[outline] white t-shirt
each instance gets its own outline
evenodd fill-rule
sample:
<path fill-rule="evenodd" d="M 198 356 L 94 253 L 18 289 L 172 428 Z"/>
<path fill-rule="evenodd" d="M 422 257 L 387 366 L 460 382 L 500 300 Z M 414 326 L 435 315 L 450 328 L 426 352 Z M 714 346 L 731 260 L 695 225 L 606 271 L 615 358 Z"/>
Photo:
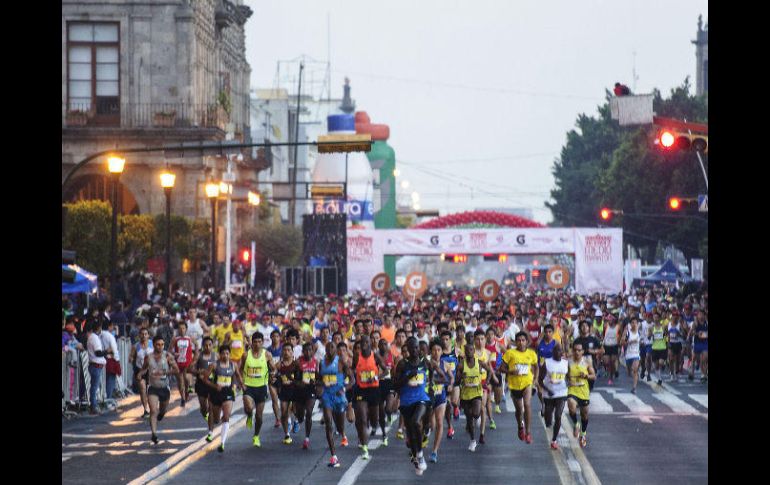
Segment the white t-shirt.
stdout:
<path fill-rule="evenodd" d="M 568 360 L 563 358 L 561 360 L 557 361 L 552 358 L 545 359 L 546 375 L 543 382 L 546 388 L 553 392 L 552 396 L 547 394 L 543 397 L 551 399 L 567 397 L 567 388 L 566 377 L 568 373 Z"/>
<path fill-rule="evenodd" d="M 640 358 L 640 342 L 641 338 L 639 327 L 636 332 L 632 332 L 630 328 L 626 332 L 626 341 L 627 345 L 625 353 L 625 359 Z"/>
<path fill-rule="evenodd" d="M 505 336 L 509 348 L 515 344 L 515 334 L 521 331 L 520 327 L 515 323 L 512 322 L 504 333 L 504 338 Z"/>
<path fill-rule="evenodd" d="M 104 349 L 102 341 L 99 335 L 94 332 L 92 332 L 87 341 L 87 349 L 90 363 L 100 364 L 103 365 L 107 363 L 105 357 L 98 357 L 95 352 L 99 351 Z"/>
<path fill-rule="evenodd" d="M 302 354 L 302 345 L 297 344 L 299 345 L 294 346 L 293 351 L 293 355 L 295 360 L 299 358 Z"/>
<path fill-rule="evenodd" d="M 187 335 L 196 342 L 198 348 L 202 347 L 203 330 L 198 319 L 188 321 L 187 326 Z"/>
<path fill-rule="evenodd" d="M 638 328 L 641 334 L 640 340 L 642 345 L 649 345 L 651 342 L 648 335 L 648 331 L 651 326 L 646 320 L 642 320 Z"/>

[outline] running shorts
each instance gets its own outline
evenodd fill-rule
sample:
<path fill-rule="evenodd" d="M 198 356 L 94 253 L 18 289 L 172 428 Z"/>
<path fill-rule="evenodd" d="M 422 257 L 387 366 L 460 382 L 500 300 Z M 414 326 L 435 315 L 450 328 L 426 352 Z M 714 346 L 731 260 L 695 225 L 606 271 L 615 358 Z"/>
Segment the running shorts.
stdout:
<path fill-rule="evenodd" d="M 560 403 L 562 402 L 566 402 L 567 398 L 568 397 L 556 397 L 554 398 L 544 397 L 544 403 L 547 405 L 551 405 L 555 406 Z"/>
<path fill-rule="evenodd" d="M 374 406 L 379 405 L 380 401 L 380 391 L 379 387 L 363 388 L 359 388 L 356 386 L 354 386 L 354 402 L 366 401 L 369 406 Z"/>
<path fill-rule="evenodd" d="M 636 357 L 626 358 L 626 364 L 629 368 L 631 366 L 634 361 L 639 361 L 641 357 L 637 356 Z"/>
<path fill-rule="evenodd" d="M 668 355 L 666 350 L 653 350 L 652 353 L 652 357 L 653 361 L 662 360 L 666 360 Z"/>
<path fill-rule="evenodd" d="M 445 392 L 432 396 L 431 405 L 434 409 L 441 405 L 446 404 L 447 400 L 447 397 Z"/>
<path fill-rule="evenodd" d="M 408 406 L 402 406 L 398 408 L 405 421 L 406 422 L 410 421 L 416 410 L 418 406 L 422 405 L 427 410 L 429 406 L 429 401 L 418 401 Z"/>
<path fill-rule="evenodd" d="M 528 388 L 525 388 L 521 390 L 515 390 L 511 389 L 510 392 L 511 398 L 515 400 L 523 399 L 524 397 L 524 391 Z M 534 390 L 533 386 L 532 389 Z M 527 386 L 530 387 L 532 386 Z"/>
<path fill-rule="evenodd" d="M 212 391 L 211 387 L 205 384 L 202 379 L 198 378 L 200 379 L 196 379 L 195 386 L 194 385 L 195 393 L 200 397 L 205 398 L 209 398 L 209 397 L 213 390 Z"/>
<path fill-rule="evenodd" d="M 393 388 L 392 379 L 385 379 L 380 381 L 380 387 L 379 385 L 380 393 L 379 391 L 380 402 L 385 402 L 387 399 L 389 394 L 395 395 L 395 391 Z"/>
<path fill-rule="evenodd" d="M 305 387 L 298 387 L 294 389 L 294 396 L 293 400 L 297 402 L 304 403 L 311 399 L 315 399 L 315 391 L 314 386 L 307 386 Z"/>
<path fill-rule="evenodd" d="M 168 387 L 158 387 L 148 386 L 147 393 L 149 395 L 154 395 L 158 397 L 159 401 L 165 402 L 170 400 L 170 391 Z"/>
<path fill-rule="evenodd" d="M 226 401 L 235 401 L 235 396 L 232 387 L 228 387 L 218 391 L 214 391 L 213 389 L 209 396 L 209 399 L 212 404 L 216 406 L 220 406 Z"/>
<path fill-rule="evenodd" d="M 583 407 L 588 407 L 590 402 L 590 400 L 585 400 L 577 397 L 571 394 L 569 394 L 567 399 L 571 399 L 577 402 L 578 406 L 582 408 Z"/>
<path fill-rule="evenodd" d="M 338 394 L 325 391 L 321 397 L 322 404 L 324 409 L 331 409 L 333 413 L 343 413 L 346 411 L 348 402 L 345 396 L 342 396 Z"/>
<path fill-rule="evenodd" d="M 298 390 L 292 386 L 281 386 L 278 390 L 278 397 L 280 401 L 285 402 L 291 402 L 297 400 Z"/>
<path fill-rule="evenodd" d="M 482 398 L 480 397 L 475 397 L 475 398 L 468 400 L 462 400 L 460 401 L 461 407 L 465 408 L 467 406 L 471 406 L 475 400 L 481 401 Z"/>
<path fill-rule="evenodd" d="M 695 355 L 705 351 L 708 351 L 708 343 L 706 340 L 705 342 L 698 343 L 700 342 L 695 342 L 693 347 Z"/>
<path fill-rule="evenodd" d="M 618 355 L 618 346 L 616 345 L 612 346 L 608 345 L 605 345 L 604 348 L 605 354 L 603 355 L 610 355 L 608 356 Z"/>
<path fill-rule="evenodd" d="M 345 397 L 348 403 L 349 402 L 353 402 L 354 400 L 354 393 L 353 389 L 351 389 L 345 391 Z"/>
<path fill-rule="evenodd" d="M 670 343 L 669 346 L 669 350 L 675 355 L 680 355 L 682 352 L 682 344 L 683 343 L 680 342 L 676 343 Z"/>
<path fill-rule="evenodd" d="M 268 394 L 267 385 L 263 385 L 265 386 L 255 387 L 245 386 L 244 391 L 244 396 L 250 397 L 254 402 L 256 404 L 262 403 L 266 401 Z M 290 401 L 291 399 L 286 400 Z"/>

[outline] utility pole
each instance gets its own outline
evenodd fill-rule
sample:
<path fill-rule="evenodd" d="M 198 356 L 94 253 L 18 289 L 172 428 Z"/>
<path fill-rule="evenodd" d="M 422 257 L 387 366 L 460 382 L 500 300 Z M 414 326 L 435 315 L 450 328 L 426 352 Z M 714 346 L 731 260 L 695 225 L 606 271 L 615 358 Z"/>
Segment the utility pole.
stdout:
<path fill-rule="evenodd" d="M 232 171 L 232 160 L 231 156 L 228 156 L 227 171 L 223 178 L 227 185 L 227 191 L 226 195 L 227 199 L 226 210 L 226 244 L 225 267 L 225 290 L 229 295 L 231 282 L 231 251 L 232 223 L 232 219 L 231 215 L 232 211 L 232 184 L 235 180 L 235 176 Z"/>
<path fill-rule="evenodd" d="M 291 183 L 292 197 L 290 201 L 290 219 L 292 226 L 295 225 L 296 217 L 296 187 L 298 163 L 298 147 L 294 146 L 294 155 L 293 170 L 291 174 Z M 304 64 L 300 61 L 299 80 L 298 85 L 296 114 L 295 125 L 295 133 L 294 142 L 298 142 L 299 128 L 299 122 L 301 102 L 302 72 L 304 68 Z"/>

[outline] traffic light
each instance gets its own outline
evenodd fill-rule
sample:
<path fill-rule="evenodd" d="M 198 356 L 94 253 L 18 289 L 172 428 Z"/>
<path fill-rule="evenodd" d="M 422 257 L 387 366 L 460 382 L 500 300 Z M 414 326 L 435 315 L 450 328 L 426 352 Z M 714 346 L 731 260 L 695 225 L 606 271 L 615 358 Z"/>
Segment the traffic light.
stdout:
<path fill-rule="evenodd" d="M 506 263 L 508 259 L 508 255 L 506 254 L 500 254 L 498 257 L 498 262 L 502 263 Z"/>
<path fill-rule="evenodd" d="M 673 211 L 680 211 L 688 208 L 697 203 L 697 198 L 686 198 L 674 196 L 668 198 L 668 208 Z"/>
<path fill-rule="evenodd" d="M 508 255 L 506 254 L 484 254 L 482 259 L 486 262 L 493 262 L 506 263 L 508 259 Z"/>
<path fill-rule="evenodd" d="M 247 249 L 242 249 L 240 253 L 241 257 L 241 261 L 244 263 L 248 263 L 250 261 L 250 257 L 251 255 L 249 250 Z"/>
<path fill-rule="evenodd" d="M 683 131 L 665 128 L 658 133 L 655 143 L 665 150 L 690 150 L 690 149 L 704 153 L 708 153 L 708 135 Z"/>
<path fill-rule="evenodd" d="M 468 256 L 464 254 L 441 254 L 441 260 L 446 262 L 453 263 L 467 263 Z"/>
<path fill-rule="evenodd" d="M 679 210 L 681 206 L 681 201 L 679 198 L 675 197 L 671 197 L 669 200 L 669 207 L 673 210 Z"/>
<path fill-rule="evenodd" d="M 604 209 L 601 209 L 600 214 L 601 219 L 607 221 L 610 219 L 612 214 L 610 210 L 606 208 L 602 208 Z"/>

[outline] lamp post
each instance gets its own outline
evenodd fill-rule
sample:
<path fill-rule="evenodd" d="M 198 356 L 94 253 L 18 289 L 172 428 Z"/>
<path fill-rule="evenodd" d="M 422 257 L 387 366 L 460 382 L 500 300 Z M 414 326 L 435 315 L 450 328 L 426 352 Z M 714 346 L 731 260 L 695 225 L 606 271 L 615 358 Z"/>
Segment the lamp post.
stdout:
<path fill-rule="evenodd" d="M 251 256 L 250 260 L 251 264 L 250 271 L 250 275 L 251 287 L 254 288 L 255 282 L 256 265 L 255 256 L 255 241 L 251 241 Z M 260 194 L 255 192 L 249 191 L 248 194 L 248 201 L 251 206 L 254 207 L 256 216 L 255 217 L 255 222 L 258 221 L 258 214 L 256 210 L 261 202 L 261 198 Z"/>
<path fill-rule="evenodd" d="M 219 184 L 212 182 L 206 184 L 206 194 L 211 203 L 211 227 L 210 262 L 210 276 L 215 290 L 217 286 L 216 271 L 217 244 L 216 231 L 217 199 L 219 195 Z"/>
<path fill-rule="evenodd" d="M 166 199 L 166 292 L 167 298 L 170 298 L 171 266 L 171 229 L 170 225 L 171 207 L 171 191 L 174 186 L 176 175 L 166 170 L 160 174 L 161 184 L 164 190 Z"/>
<path fill-rule="evenodd" d="M 111 231 L 110 254 L 110 294 L 113 305 L 115 304 L 117 280 L 117 218 L 118 212 L 117 208 L 118 200 L 118 186 L 120 176 L 124 169 L 125 163 L 125 158 L 114 155 L 107 158 L 108 170 L 111 175 L 112 185 L 112 220 Z"/>

